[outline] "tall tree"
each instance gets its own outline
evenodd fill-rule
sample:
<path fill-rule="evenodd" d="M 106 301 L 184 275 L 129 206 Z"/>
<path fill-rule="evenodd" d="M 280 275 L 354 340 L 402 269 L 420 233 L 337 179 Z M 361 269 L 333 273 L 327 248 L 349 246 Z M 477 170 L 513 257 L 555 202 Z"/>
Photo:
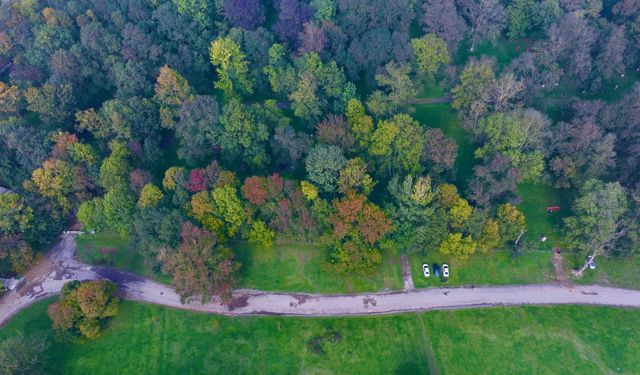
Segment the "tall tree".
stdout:
<path fill-rule="evenodd" d="M 112 282 L 104 280 L 82 282 L 74 281 L 65 284 L 62 290 L 62 295 L 59 302 L 49 307 L 49 315 L 52 319 L 54 328 L 90 338 L 94 338 L 98 337 L 103 321 L 107 318 L 112 317 L 118 314 L 119 299 L 115 297 L 116 287 Z"/>
<path fill-rule="evenodd" d="M 220 126 L 218 122 L 220 115 L 217 102 L 213 96 L 199 95 L 183 102 L 180 111 L 180 118 L 175 127 L 176 133 L 180 140 L 180 144 L 177 153 L 179 157 L 190 165 L 200 164 L 210 159 L 213 154 L 215 145 L 217 145 L 220 138 Z"/>
<path fill-rule="evenodd" d="M 408 115 L 404 114 L 399 114 L 388 120 L 383 120 L 379 122 L 372 136 L 371 144 L 368 151 L 370 155 L 376 157 L 381 167 L 380 173 L 402 172 L 412 174 L 420 172 L 422 168 L 420 161 L 424 145 L 424 135 L 423 130 L 419 123 Z"/>
<path fill-rule="evenodd" d="M 509 113 L 497 113 L 488 117 L 480 122 L 480 128 L 485 140 L 484 145 L 475 151 L 476 158 L 486 157 L 496 153 L 500 153 L 509 158 L 514 166 L 522 171 L 524 180 L 534 180 L 540 176 L 544 168 L 544 145 L 549 136 L 550 121 L 544 114 L 532 109 L 514 111 Z"/>
<path fill-rule="evenodd" d="M 253 93 L 253 84 L 248 76 L 248 63 L 245 59 L 245 55 L 241 50 L 239 45 L 229 37 L 222 37 L 212 41 L 209 53 L 211 62 L 216 68 L 218 79 L 215 83 L 215 87 L 222 90 L 226 96 L 230 98 L 242 94 L 249 94 Z"/>
<path fill-rule="evenodd" d="M 411 40 L 412 51 L 417 73 L 422 77 L 428 80 L 433 80 L 439 69 L 450 62 L 450 57 L 444 40 L 432 33 L 429 33 L 420 38 L 416 38 Z"/>
<path fill-rule="evenodd" d="M 521 171 L 513 166 L 510 159 L 498 153 L 494 155 L 483 164 L 474 167 L 474 174 L 469 183 L 469 198 L 477 203 L 477 205 L 485 207 L 494 202 L 504 200 L 510 201 L 514 203 L 518 201 L 517 190 L 517 184 L 521 181 L 522 177 Z"/>
<path fill-rule="evenodd" d="M 346 165 L 346 160 L 341 149 L 335 146 L 316 145 L 310 152 L 306 160 L 306 168 L 309 179 L 317 185 L 323 192 L 331 193 L 336 190 L 336 184 L 340 170 Z"/>
<path fill-rule="evenodd" d="M 216 237 L 211 233 L 195 226 L 189 222 L 185 222 L 180 231 L 182 242 L 176 250 L 162 249 L 157 257 L 163 264 L 164 271 L 172 275 L 174 285 L 183 302 L 187 302 L 198 296 L 203 304 L 211 300 L 213 295 L 220 295 L 223 301 L 228 301 L 231 297 L 231 292 L 236 283 L 236 274 L 239 264 L 233 261 L 233 253 L 228 249 L 217 244 Z"/>
<path fill-rule="evenodd" d="M 458 14 L 454 0 L 426 0 L 422 6 L 423 14 L 422 22 L 424 31 L 428 33 L 433 33 L 445 40 L 451 53 L 455 53 L 468 28 L 464 19 Z"/>
<path fill-rule="evenodd" d="M 224 0 L 224 15 L 227 20 L 232 26 L 236 26 L 252 30 L 261 25 L 265 19 L 264 8 L 259 0 Z"/>
<path fill-rule="evenodd" d="M 492 40 L 498 36 L 504 27 L 505 11 L 500 2 L 496 0 L 458 0 L 458 5 L 461 10 L 462 14 L 467 20 L 470 25 L 470 43 L 471 41 L 470 51 L 474 51 L 478 42 L 489 39 Z"/>
<path fill-rule="evenodd" d="M 600 256 L 613 255 L 620 240 L 626 234 L 630 224 L 639 218 L 637 211 L 634 215 L 630 215 L 627 193 L 617 182 L 607 183 L 597 180 L 588 180 L 580 190 L 580 195 L 573 204 L 573 216 L 566 218 L 564 222 L 567 240 L 578 249 L 590 255 L 589 259 L 575 273 L 576 277 L 581 277 L 591 261 Z"/>
<path fill-rule="evenodd" d="M 179 117 L 179 111 L 183 103 L 193 94 L 190 86 L 186 79 L 173 69 L 165 65 L 160 70 L 155 86 L 155 99 L 160 105 L 160 115 L 163 127 L 173 128 L 177 122 Z"/>
<path fill-rule="evenodd" d="M 58 126 L 63 126 L 72 116 L 75 104 L 75 100 L 72 87 L 69 85 L 55 85 L 47 83 L 39 88 L 32 87 L 28 88 L 24 95 L 28 104 L 26 108 L 37 113 L 44 124 L 51 127 Z"/>
<path fill-rule="evenodd" d="M 393 114 L 403 110 L 407 110 L 410 104 L 410 100 L 417 95 L 417 87 L 414 81 L 410 76 L 412 70 L 410 65 L 406 64 L 398 64 L 393 61 L 386 64 L 382 70 L 374 76 L 379 86 L 384 90 L 384 95 L 381 96 L 385 105 L 383 107 L 371 105 L 371 101 L 366 102 L 370 111 L 379 116 L 383 116 L 387 114 Z"/>
<path fill-rule="evenodd" d="M 365 196 L 350 193 L 341 199 L 333 202 L 334 211 L 329 219 L 333 226 L 334 245 L 329 259 L 339 273 L 345 273 L 372 274 L 377 268 L 381 260 L 381 255 L 376 245 L 391 228 L 391 222 L 380 208 L 374 204 L 366 201 Z"/>

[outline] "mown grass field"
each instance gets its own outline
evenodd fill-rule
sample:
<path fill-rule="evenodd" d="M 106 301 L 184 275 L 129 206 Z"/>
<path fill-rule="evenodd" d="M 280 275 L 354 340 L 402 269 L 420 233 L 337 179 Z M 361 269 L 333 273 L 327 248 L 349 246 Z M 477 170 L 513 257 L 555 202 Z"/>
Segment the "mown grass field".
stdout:
<path fill-rule="evenodd" d="M 593 284 L 612 285 L 634 289 L 640 289 L 640 260 L 637 256 L 633 258 L 614 258 L 610 259 L 602 258 L 596 258 L 596 270 L 587 269 L 584 273 L 582 278 L 575 280 L 576 283 L 583 284 Z M 568 273 L 573 269 L 577 268 L 583 264 L 584 260 L 584 255 L 575 253 L 564 256 L 565 264 Z"/>
<path fill-rule="evenodd" d="M 593 374 L 616 373 L 634 374 L 640 372 L 640 310 L 570 306 L 480 309 L 476 310 L 443 311 L 375 317 L 341 318 L 295 318 L 269 317 L 231 318 L 195 313 L 126 301 L 122 302 L 120 315 L 109 322 L 98 339 L 80 343 L 67 343 L 54 340 L 46 310 L 51 299 L 39 303 L 21 313 L 0 330 L 0 340 L 21 331 L 28 335 L 41 335 L 48 338 L 50 344 L 46 353 L 49 374 L 82 374 L 396 374 Z M 317 337 L 321 351 L 310 346 L 312 339 Z M 327 338 L 331 334 L 335 342 Z"/>
<path fill-rule="evenodd" d="M 399 256 L 383 252 L 383 261 L 377 273 L 371 277 L 349 276 L 342 276 L 329 269 L 326 261 L 327 257 L 327 250 L 318 245 L 308 244 L 277 244 L 269 250 L 244 242 L 237 242 L 230 245 L 242 265 L 240 271 L 240 287 L 244 288 L 277 291 L 298 291 L 324 293 L 364 292 L 402 289 L 402 280 Z"/>
<path fill-rule="evenodd" d="M 568 191 L 557 189 L 549 185 L 538 183 L 523 183 L 518 186 L 518 194 L 522 199 L 522 203 L 518 206 L 525 216 L 526 227 L 527 231 L 525 234 L 526 239 L 536 244 L 538 249 L 543 250 L 551 250 L 555 247 L 565 248 L 565 241 L 563 240 L 561 231 L 563 218 L 569 216 L 571 212 L 569 195 Z M 547 213 L 546 208 L 550 206 L 560 206 L 560 211 Z M 544 242 L 538 241 L 541 235 L 547 236 L 547 240 Z"/>
<path fill-rule="evenodd" d="M 551 261 L 551 255 L 547 253 L 531 253 L 515 258 L 507 250 L 496 252 L 480 253 L 472 255 L 468 260 L 460 261 L 453 257 L 443 255 L 438 252 L 412 254 L 409 258 L 415 287 L 417 288 L 460 285 L 498 285 L 543 283 L 553 281 L 553 267 Z M 433 263 L 448 264 L 450 268 L 450 277 L 445 285 L 433 274 Z M 431 271 L 431 277 L 425 278 L 423 274 L 422 267 L 423 263 L 428 263 Z"/>
<path fill-rule="evenodd" d="M 401 289 L 402 285 L 401 269 L 398 255 L 384 253 L 382 262 L 377 273 L 372 276 L 341 276 L 329 269 L 327 263 L 327 250 L 322 246 L 310 244 L 277 244 L 268 250 L 240 240 L 229 244 L 241 266 L 238 287 L 274 291 L 292 291 L 326 293 L 369 292 Z M 87 263 L 114 267 L 167 283 L 172 282 L 170 277 L 154 269 L 144 261 L 144 257 L 131 248 L 128 238 L 122 238 L 113 234 L 106 233 L 94 236 L 83 236 L 78 239 L 78 255 L 81 260 Z"/>

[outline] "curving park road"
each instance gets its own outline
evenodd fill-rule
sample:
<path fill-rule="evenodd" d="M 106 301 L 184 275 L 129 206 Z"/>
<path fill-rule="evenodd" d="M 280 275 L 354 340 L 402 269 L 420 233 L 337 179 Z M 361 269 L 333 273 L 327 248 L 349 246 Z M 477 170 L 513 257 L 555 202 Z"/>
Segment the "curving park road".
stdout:
<path fill-rule="evenodd" d="M 572 286 L 553 284 L 514 286 L 433 288 L 413 290 L 406 292 L 389 292 L 362 294 L 336 295 L 267 292 L 247 290 L 236 290 L 231 304 L 223 305 L 216 299 L 206 305 L 196 302 L 182 304 L 172 287 L 114 269 L 86 265 L 75 259 L 75 238 L 66 235 L 24 278 L 18 288 L 0 299 L 0 327 L 14 315 L 38 300 L 59 293 L 64 283 L 72 280 L 109 279 L 118 284 L 123 298 L 188 310 L 227 315 L 339 316 L 385 314 L 443 309 L 454 309 L 499 306 L 574 304 L 614 306 L 640 308 L 640 291 L 600 286 Z"/>

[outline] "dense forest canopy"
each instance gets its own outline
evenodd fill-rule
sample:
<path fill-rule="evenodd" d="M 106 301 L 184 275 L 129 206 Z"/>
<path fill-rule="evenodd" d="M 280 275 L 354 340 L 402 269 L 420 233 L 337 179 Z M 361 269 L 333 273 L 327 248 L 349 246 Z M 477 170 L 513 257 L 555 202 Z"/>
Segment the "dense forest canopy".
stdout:
<path fill-rule="evenodd" d="M 112 232 L 132 239 L 136 251 L 171 275 L 182 297 L 228 295 L 237 278 L 238 263 L 227 242 L 242 238 L 269 248 L 276 240 L 311 240 L 327 245 L 329 266 L 340 274 L 370 274 L 376 271 L 384 252 L 438 251 L 461 259 L 496 248 L 511 247 L 526 228 L 517 189 L 520 182 L 541 182 L 569 190 L 575 202 L 564 227 L 570 245 L 593 256 L 630 256 L 639 251 L 638 214 L 640 188 L 640 84 L 618 88 L 618 82 L 640 70 L 640 2 L 636 0 L 421 0 L 150 0 L 26 0 L 0 5 L 0 184 L 14 192 L 0 195 L 0 276 L 23 273 L 58 233 L 77 220 L 85 231 Z M 421 123 L 413 116 L 415 99 L 431 89 L 443 90 L 474 143 L 474 165 L 467 181 L 460 181 L 456 161 L 461 145 L 427 120 Z M 510 61 L 483 55 L 479 46 L 515 41 L 521 48 Z"/>

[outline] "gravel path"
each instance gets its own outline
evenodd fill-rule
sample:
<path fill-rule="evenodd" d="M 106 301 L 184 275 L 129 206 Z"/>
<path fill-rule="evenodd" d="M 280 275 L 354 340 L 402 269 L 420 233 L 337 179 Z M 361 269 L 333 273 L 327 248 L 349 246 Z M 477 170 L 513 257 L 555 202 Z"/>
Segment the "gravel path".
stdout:
<path fill-rule="evenodd" d="M 559 284 L 512 286 L 432 288 L 406 291 L 342 295 L 326 295 L 295 293 L 278 293 L 247 290 L 237 290 L 229 306 L 221 305 L 217 299 L 206 305 L 196 302 L 182 304 L 179 297 L 171 287 L 130 274 L 112 269 L 85 265 L 74 259 L 75 239 L 69 236 L 64 238 L 40 263 L 26 275 L 19 288 L 0 299 L 0 326 L 4 324 L 16 313 L 38 300 L 58 293 L 65 282 L 72 280 L 82 280 L 102 278 L 110 279 L 119 285 L 121 293 L 128 299 L 188 310 L 228 315 L 334 316 L 384 314 L 442 309 L 452 309 L 501 306 L 568 304 L 601 305 L 640 308 L 640 291 L 600 286 L 566 286 Z"/>

